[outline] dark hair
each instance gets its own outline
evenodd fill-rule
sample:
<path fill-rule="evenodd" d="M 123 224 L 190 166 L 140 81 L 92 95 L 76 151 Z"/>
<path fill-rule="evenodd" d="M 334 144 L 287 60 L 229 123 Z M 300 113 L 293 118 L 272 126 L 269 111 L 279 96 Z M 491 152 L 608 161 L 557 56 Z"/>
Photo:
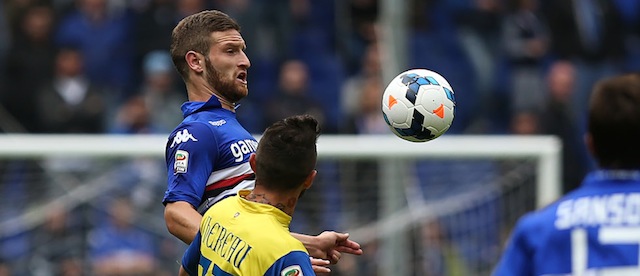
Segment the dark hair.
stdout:
<path fill-rule="evenodd" d="M 594 154 L 600 166 L 606 169 L 640 169 L 640 73 L 631 73 L 603 80 L 597 83 L 593 90 L 590 101 L 588 129 L 593 139 Z"/>
<path fill-rule="evenodd" d="M 317 156 L 316 142 L 320 132 L 317 120 L 309 115 L 296 115 L 288 117 L 273 124 L 266 129 L 258 145 L 256 156 L 256 184 L 275 191 L 289 191 L 298 188 L 315 167 Z"/>
<path fill-rule="evenodd" d="M 240 27 L 236 21 L 223 12 L 215 10 L 208 10 L 187 16 L 179 22 L 172 32 L 170 51 L 173 62 L 177 70 L 184 80 L 188 79 L 189 70 L 185 58 L 187 51 L 194 51 L 207 56 L 209 50 L 211 45 L 211 33 L 232 30 L 240 31 Z"/>

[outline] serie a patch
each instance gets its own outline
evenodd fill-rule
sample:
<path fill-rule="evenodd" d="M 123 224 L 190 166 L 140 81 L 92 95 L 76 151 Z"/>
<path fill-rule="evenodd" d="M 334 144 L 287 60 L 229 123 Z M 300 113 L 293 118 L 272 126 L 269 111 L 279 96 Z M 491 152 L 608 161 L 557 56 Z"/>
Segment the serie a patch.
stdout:
<path fill-rule="evenodd" d="M 302 270 L 300 266 L 298 265 L 293 265 L 285 268 L 281 271 L 281 276 L 303 276 Z"/>
<path fill-rule="evenodd" d="M 187 171 L 189 158 L 189 154 L 187 151 L 181 150 L 177 150 L 174 157 L 174 174 L 181 173 L 186 173 Z"/>

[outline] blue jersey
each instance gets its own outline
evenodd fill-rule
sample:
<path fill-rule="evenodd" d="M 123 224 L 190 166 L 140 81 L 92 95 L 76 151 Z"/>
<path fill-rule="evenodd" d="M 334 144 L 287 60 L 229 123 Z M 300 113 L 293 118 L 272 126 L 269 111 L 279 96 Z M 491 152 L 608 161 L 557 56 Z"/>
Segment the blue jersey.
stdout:
<path fill-rule="evenodd" d="M 258 142 L 238 123 L 235 113 L 223 108 L 216 97 L 212 96 L 207 102 L 188 102 L 181 105 L 184 119 L 169 136 L 166 146 L 165 157 L 168 170 L 168 186 L 163 199 L 163 204 L 179 201 L 185 201 L 196 207 L 201 214 L 216 202 L 225 197 L 236 194 L 239 190 L 253 188 L 255 176 L 248 162 L 250 154 L 255 152 Z"/>
<path fill-rule="evenodd" d="M 494 271 L 495 276 L 516 275 L 520 276 L 535 275 L 640 275 L 640 171 L 602 171 L 591 172 L 584 180 L 582 186 L 545 208 L 522 217 L 516 225 L 502 258 Z"/>
<path fill-rule="evenodd" d="M 301 242 L 290 235 L 288 227 L 292 217 L 271 205 L 248 201 L 240 196 L 234 196 L 223 200 L 213 206 L 204 214 L 198 234 L 183 256 L 182 265 L 189 275 L 207 276 L 242 275 L 293 276 L 314 275 L 309 255 Z M 250 190 L 239 191 L 239 195 L 249 194 Z"/>

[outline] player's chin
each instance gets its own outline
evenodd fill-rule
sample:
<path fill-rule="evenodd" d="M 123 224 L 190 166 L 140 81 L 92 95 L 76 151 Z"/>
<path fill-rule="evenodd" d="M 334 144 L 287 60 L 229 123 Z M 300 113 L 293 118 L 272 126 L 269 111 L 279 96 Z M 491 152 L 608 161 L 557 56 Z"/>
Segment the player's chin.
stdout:
<path fill-rule="evenodd" d="M 236 84 L 236 89 L 238 96 L 240 96 L 242 98 L 248 95 L 248 86 L 247 82 L 243 82 L 237 81 Z"/>
<path fill-rule="evenodd" d="M 227 96 L 228 99 L 233 102 L 237 102 L 244 98 L 248 95 L 248 89 L 245 87 L 238 87 L 236 86 Z"/>

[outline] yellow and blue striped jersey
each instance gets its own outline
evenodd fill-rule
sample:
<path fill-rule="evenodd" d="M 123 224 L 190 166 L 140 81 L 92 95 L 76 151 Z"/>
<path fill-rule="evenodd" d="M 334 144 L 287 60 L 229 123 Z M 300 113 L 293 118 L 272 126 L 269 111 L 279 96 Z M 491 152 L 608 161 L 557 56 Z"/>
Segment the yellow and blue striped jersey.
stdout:
<path fill-rule="evenodd" d="M 314 275 L 308 253 L 302 243 L 290 235 L 289 226 L 292 217 L 271 205 L 248 201 L 241 197 L 248 194 L 250 190 L 241 190 L 238 196 L 231 196 L 215 204 L 204 214 L 198 234 L 185 253 L 181 264 L 189 274 L 201 276 L 210 275 L 220 276 L 231 275 L 264 275 L 293 276 Z"/>

